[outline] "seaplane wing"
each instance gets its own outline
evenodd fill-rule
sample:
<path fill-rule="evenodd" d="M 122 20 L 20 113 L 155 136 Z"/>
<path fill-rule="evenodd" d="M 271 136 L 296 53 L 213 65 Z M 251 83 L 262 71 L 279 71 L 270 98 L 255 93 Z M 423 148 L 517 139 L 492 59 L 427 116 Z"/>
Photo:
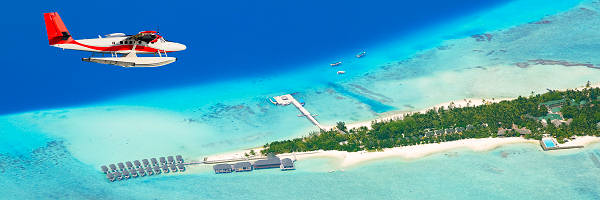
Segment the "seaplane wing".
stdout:
<path fill-rule="evenodd" d="M 178 43 L 167 41 L 155 31 L 143 31 L 136 34 L 128 36 L 122 33 L 114 33 L 106 35 L 104 38 L 98 36 L 98 38 L 74 40 L 57 12 L 51 13 L 44 13 L 45 22 L 49 43 L 52 46 L 64 49 L 68 49 L 92 52 L 92 56 L 95 54 L 110 54 L 110 57 L 94 57 L 82 58 L 83 61 L 115 65 L 125 67 L 156 67 L 165 65 L 176 61 L 177 59 L 173 57 L 168 57 L 167 53 L 182 51 L 186 49 L 185 45 Z M 136 56 L 139 54 L 152 54 L 155 56 Z"/>

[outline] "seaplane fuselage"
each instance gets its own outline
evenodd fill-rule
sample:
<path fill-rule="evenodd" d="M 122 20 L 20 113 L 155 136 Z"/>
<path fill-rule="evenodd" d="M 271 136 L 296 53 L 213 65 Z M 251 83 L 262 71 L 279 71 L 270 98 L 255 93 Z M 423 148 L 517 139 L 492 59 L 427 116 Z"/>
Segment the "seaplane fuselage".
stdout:
<path fill-rule="evenodd" d="M 185 50 L 186 46 L 182 44 L 173 42 L 166 41 L 162 37 L 153 42 L 152 41 L 148 42 L 131 39 L 131 36 L 124 36 L 110 37 L 88 39 L 83 39 L 67 41 L 50 45 L 58 48 L 103 53 L 111 53 L 128 54 L 134 50 L 138 54 L 154 54 L 159 52 L 175 52 Z"/>
<path fill-rule="evenodd" d="M 143 31 L 133 35 L 126 35 L 122 33 L 115 33 L 109 34 L 104 37 L 98 36 L 98 38 L 74 40 L 64 24 L 57 12 L 52 13 L 44 13 L 44 18 L 48 37 L 49 45 L 60 48 L 65 49 L 111 54 L 111 57 L 104 58 L 100 57 L 92 58 L 82 58 L 83 61 L 105 64 L 109 64 L 126 67 L 155 67 L 165 65 L 176 61 L 177 59 L 173 57 L 167 57 L 166 53 L 186 50 L 186 46 L 179 43 L 167 41 L 155 31 Z M 160 57 L 137 57 L 136 54 L 156 54 Z"/>

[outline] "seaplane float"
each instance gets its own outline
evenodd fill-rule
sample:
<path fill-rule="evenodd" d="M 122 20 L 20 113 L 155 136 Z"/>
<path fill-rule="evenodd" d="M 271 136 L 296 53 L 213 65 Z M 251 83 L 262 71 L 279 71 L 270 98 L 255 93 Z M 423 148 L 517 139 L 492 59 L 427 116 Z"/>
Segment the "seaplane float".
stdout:
<path fill-rule="evenodd" d="M 174 57 L 168 57 L 167 53 L 186 50 L 186 45 L 165 40 L 157 31 L 143 31 L 133 35 L 126 35 L 123 33 L 115 33 L 109 34 L 104 37 L 98 36 L 99 38 L 74 40 L 64 24 L 58 13 L 53 12 L 51 13 L 44 13 L 44 17 L 48 39 L 51 46 L 66 49 L 85 51 L 92 52 L 92 56 L 86 58 L 82 58 L 82 61 L 114 65 L 124 67 L 158 67 L 172 63 L 178 60 Z M 97 54 L 110 54 L 110 57 L 92 57 Z M 137 54 L 152 54 L 155 56 L 142 57 L 138 57 Z"/>

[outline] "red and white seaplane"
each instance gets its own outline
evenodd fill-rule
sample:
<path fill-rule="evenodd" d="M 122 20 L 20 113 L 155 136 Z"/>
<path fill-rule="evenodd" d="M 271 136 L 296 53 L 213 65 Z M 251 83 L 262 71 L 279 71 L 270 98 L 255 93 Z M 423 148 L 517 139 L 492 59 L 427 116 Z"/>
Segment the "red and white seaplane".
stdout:
<path fill-rule="evenodd" d="M 182 44 L 167 41 L 155 31 L 142 31 L 135 35 L 126 35 L 122 33 L 115 33 L 109 34 L 104 37 L 98 36 L 98 38 L 88 39 L 74 40 L 68 31 L 58 13 L 54 12 L 52 13 L 44 13 L 45 22 L 49 43 L 52 46 L 64 49 L 68 49 L 93 52 L 92 57 L 95 53 L 106 54 L 110 54 L 112 57 L 96 57 L 82 58 L 83 61 L 115 65 L 125 67 L 156 67 L 166 65 L 176 61 L 176 58 L 167 56 L 167 52 L 173 52 L 185 50 L 186 46 Z M 137 54 L 154 54 L 159 56 L 147 57 L 138 57 Z"/>

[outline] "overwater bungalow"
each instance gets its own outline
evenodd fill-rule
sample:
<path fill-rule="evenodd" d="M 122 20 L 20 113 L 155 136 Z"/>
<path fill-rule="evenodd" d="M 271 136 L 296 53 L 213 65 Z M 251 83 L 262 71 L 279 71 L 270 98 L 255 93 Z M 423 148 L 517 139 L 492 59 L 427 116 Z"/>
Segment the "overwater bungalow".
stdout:
<path fill-rule="evenodd" d="M 119 163 L 117 164 L 119 168 L 121 171 L 125 169 L 125 165 L 123 163 Z"/>
<path fill-rule="evenodd" d="M 275 168 L 280 167 L 281 163 L 281 161 L 279 157 L 273 156 L 275 157 L 269 157 L 268 159 L 264 160 L 259 160 L 254 163 L 254 169 L 258 169 Z"/>
<path fill-rule="evenodd" d="M 233 167 L 236 172 L 252 171 L 252 164 L 249 162 L 237 162 L 239 163 L 235 163 Z"/>
<path fill-rule="evenodd" d="M 134 163 L 134 165 L 137 167 L 135 168 L 140 168 L 141 166 L 141 164 L 139 160 L 135 160 Z"/>
<path fill-rule="evenodd" d="M 103 165 L 102 167 L 101 165 L 101 171 L 102 169 L 103 173 L 107 174 L 109 170 L 107 166 Z"/>
<path fill-rule="evenodd" d="M 130 169 L 134 168 L 132 163 L 129 161 L 127 161 L 126 164 L 127 168 Z"/>
<path fill-rule="evenodd" d="M 155 174 L 161 174 L 161 170 L 159 166 L 158 165 L 154 165 L 153 168 Z"/>
<path fill-rule="evenodd" d="M 138 176 L 137 171 L 136 169 L 130 169 L 130 171 L 131 177 L 136 178 Z"/>
<path fill-rule="evenodd" d="M 173 156 L 168 156 L 167 159 L 169 164 L 173 164 L 174 163 L 174 159 Z"/>
<path fill-rule="evenodd" d="M 176 157 L 176 161 L 179 163 L 183 163 L 184 161 L 181 155 L 177 155 Z"/>
<path fill-rule="evenodd" d="M 152 170 L 151 166 L 147 166 L 145 170 L 149 177 L 150 176 L 154 174 L 153 172 L 153 168 Z"/>
<path fill-rule="evenodd" d="M 177 172 L 178 171 L 176 166 L 173 164 L 169 164 L 169 167 L 172 172 Z"/>
<path fill-rule="evenodd" d="M 115 179 L 114 175 L 111 173 L 107 173 L 106 176 L 109 181 L 113 182 Z"/>
<path fill-rule="evenodd" d="M 293 170 L 295 169 L 294 164 L 294 162 L 289 158 L 285 158 L 281 160 L 281 164 L 280 166 L 281 170 L 285 171 L 286 170 Z"/>
<path fill-rule="evenodd" d="M 151 158 L 151 161 L 152 165 L 157 166 L 159 164 L 157 159 L 155 158 Z"/>
<path fill-rule="evenodd" d="M 145 176 L 146 175 L 144 169 L 140 167 L 141 168 L 137 168 L 139 176 L 142 177 L 140 176 Z"/>
<path fill-rule="evenodd" d="M 161 166 L 163 173 L 169 173 L 169 169 L 167 165 L 165 164 L 164 164 Z"/>
<path fill-rule="evenodd" d="M 150 164 L 148 160 L 149 159 L 143 159 L 142 162 L 143 163 L 145 167 L 149 166 Z"/>
<path fill-rule="evenodd" d="M 165 164 L 168 162 L 166 161 L 165 157 L 161 157 L 159 158 L 160 162 L 160 163 Z"/>
<path fill-rule="evenodd" d="M 109 166 L 113 173 L 114 172 L 117 170 L 117 166 L 116 168 L 115 164 L 110 164 Z"/>
<path fill-rule="evenodd" d="M 122 180 L 122 174 L 119 172 L 117 171 L 113 173 L 113 174 L 117 180 Z"/>
<path fill-rule="evenodd" d="M 232 165 L 228 164 L 216 164 L 218 165 L 214 165 L 213 168 L 216 174 L 225 173 L 230 173 L 234 170 L 233 169 Z"/>
<path fill-rule="evenodd" d="M 183 163 L 178 163 L 176 164 L 178 169 L 180 172 L 184 172 L 185 170 L 185 165 L 184 167 Z"/>
<path fill-rule="evenodd" d="M 123 170 L 122 172 L 124 180 L 125 179 L 129 179 L 130 178 L 130 174 L 128 170 Z"/>

